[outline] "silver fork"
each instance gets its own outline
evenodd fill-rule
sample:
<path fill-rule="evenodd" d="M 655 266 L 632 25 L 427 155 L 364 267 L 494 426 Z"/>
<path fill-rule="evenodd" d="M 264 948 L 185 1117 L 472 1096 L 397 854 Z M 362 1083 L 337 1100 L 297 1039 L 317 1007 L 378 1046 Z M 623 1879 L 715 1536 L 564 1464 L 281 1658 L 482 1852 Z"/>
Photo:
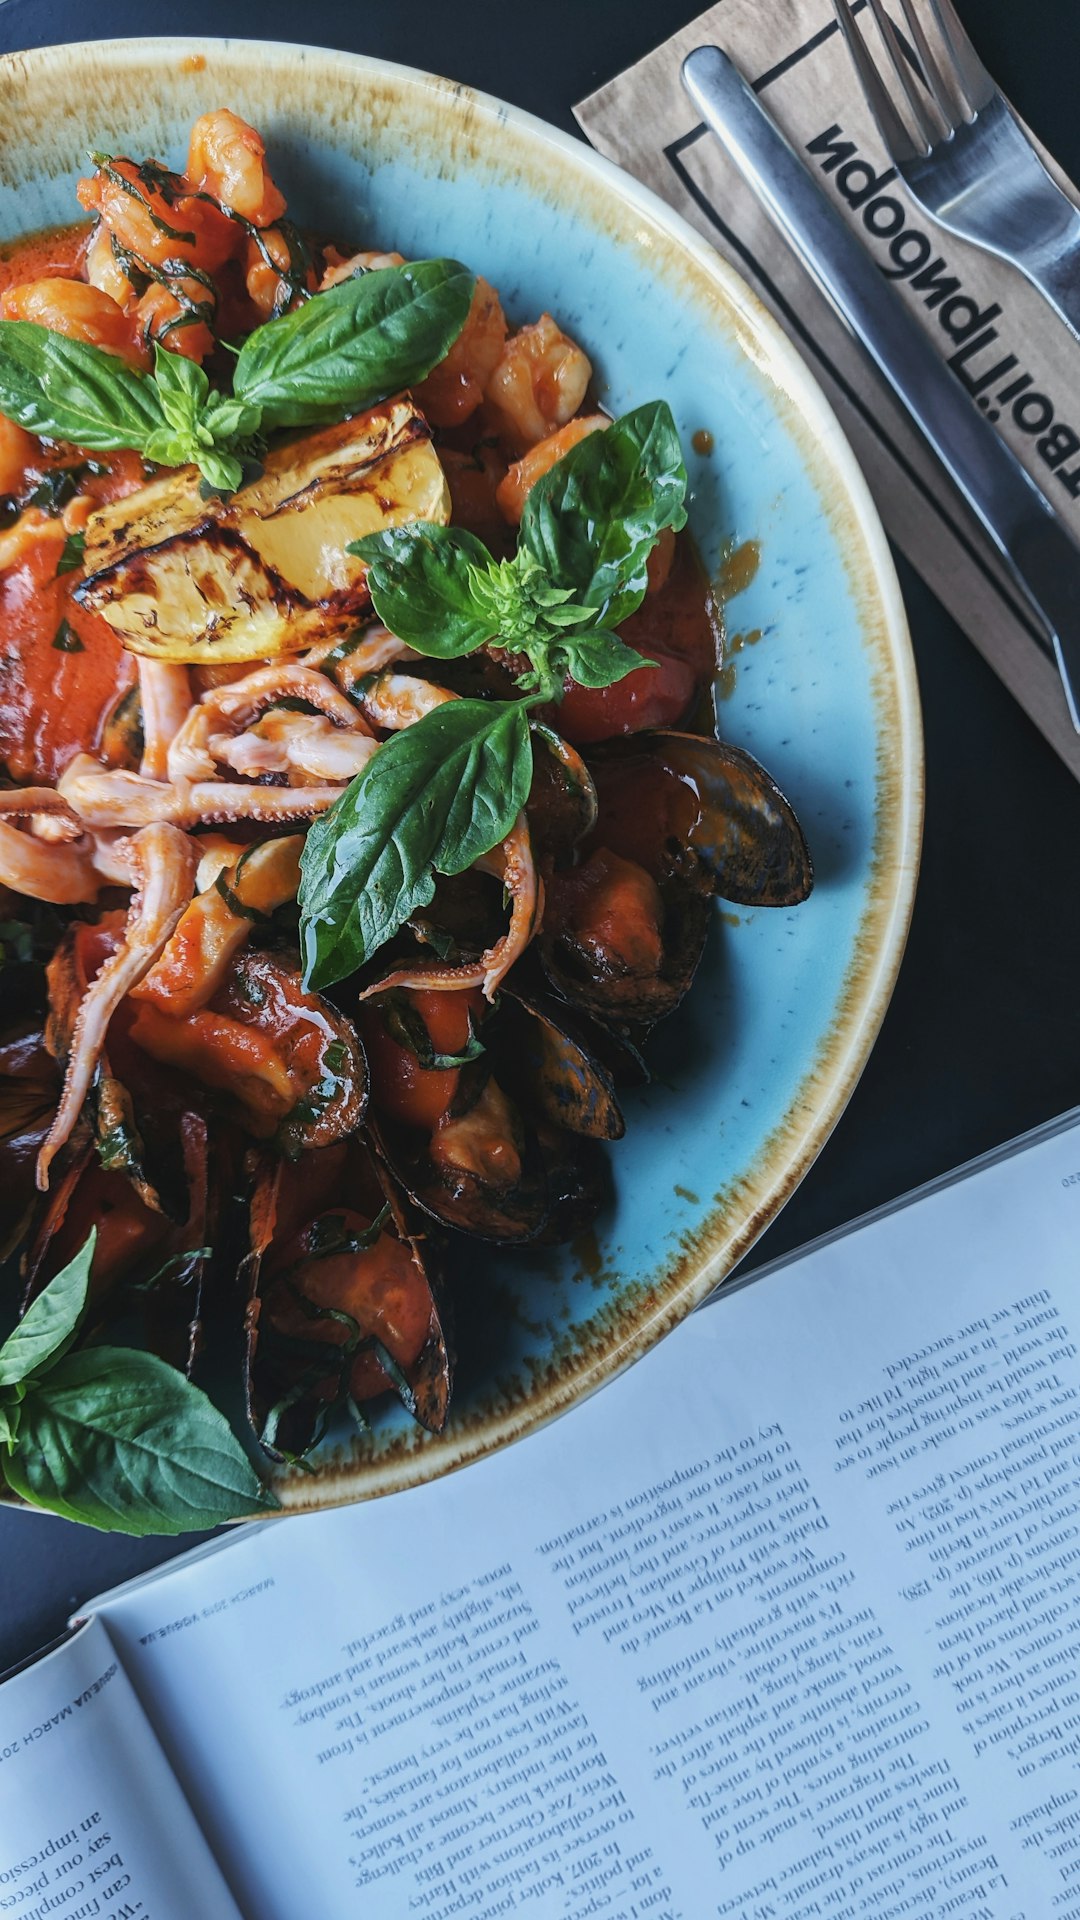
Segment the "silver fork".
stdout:
<path fill-rule="evenodd" d="M 939 51 L 933 51 L 914 0 L 898 0 L 917 68 L 881 0 L 866 0 L 878 30 L 891 85 L 886 83 L 855 18 L 851 0 L 833 2 L 868 103 L 889 156 L 915 200 L 939 224 L 1015 265 L 1042 293 L 1076 336 L 1080 337 L 1080 212 L 1050 177 L 1004 97 L 981 62 L 949 0 L 923 0 L 924 10 L 936 29 Z M 897 109 L 897 92 L 906 112 Z"/>

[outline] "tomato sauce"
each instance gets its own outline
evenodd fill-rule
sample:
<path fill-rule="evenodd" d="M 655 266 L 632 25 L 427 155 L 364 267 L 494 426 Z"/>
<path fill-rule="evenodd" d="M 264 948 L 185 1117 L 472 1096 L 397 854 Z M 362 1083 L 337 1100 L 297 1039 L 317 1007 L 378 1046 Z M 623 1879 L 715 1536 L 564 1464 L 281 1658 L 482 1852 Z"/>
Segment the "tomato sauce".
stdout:
<path fill-rule="evenodd" d="M 136 680 L 138 668 L 102 618 L 82 609 L 72 595 L 81 576 L 77 566 L 60 571 L 64 543 L 54 515 L 39 541 L 27 544 L 16 563 L 0 569 L 0 760 L 14 782 L 55 784 L 77 753 L 97 750 L 107 716 Z M 76 467 L 89 457 L 100 471 L 79 477 L 78 488 L 100 506 L 144 484 L 144 469 L 137 455 L 126 452 L 86 456 L 78 448 L 17 436 L 27 455 L 5 474 L 5 487 L 26 499 L 36 484 L 60 468 Z M 79 224 L 42 230 L 0 247 L 0 293 L 43 277 L 78 278 L 89 227 Z"/>
<path fill-rule="evenodd" d="M 77 753 L 95 751 L 108 713 L 136 678 L 136 665 L 101 617 L 82 610 L 72 598 L 72 585 L 79 577 L 78 572 L 56 575 L 57 547 L 50 539 L 33 548 L 22 565 L 0 573 L 0 758 L 17 784 L 55 783 Z"/>
<path fill-rule="evenodd" d="M 0 245 L 0 294 L 11 287 L 40 278 L 79 278 L 83 251 L 92 229 L 89 222 L 78 223 L 43 229 Z"/>

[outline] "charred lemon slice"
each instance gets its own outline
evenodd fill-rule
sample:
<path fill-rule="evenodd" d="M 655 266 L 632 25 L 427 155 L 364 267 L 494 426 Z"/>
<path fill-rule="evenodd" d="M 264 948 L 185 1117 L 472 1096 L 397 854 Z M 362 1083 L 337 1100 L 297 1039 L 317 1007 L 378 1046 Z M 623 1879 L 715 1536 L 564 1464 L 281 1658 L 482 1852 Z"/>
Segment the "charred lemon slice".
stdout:
<path fill-rule="evenodd" d="M 262 660 L 349 632 L 369 604 L 363 563 L 347 554 L 347 544 L 382 528 L 420 519 L 446 523 L 451 512 L 448 488 L 425 420 L 407 397 L 399 397 L 344 422 L 276 448 L 267 456 L 262 475 L 230 497 L 203 496 L 198 469 L 181 468 L 91 515 L 87 525 L 80 602 L 102 615 L 128 650 L 163 660 L 202 664 Z"/>

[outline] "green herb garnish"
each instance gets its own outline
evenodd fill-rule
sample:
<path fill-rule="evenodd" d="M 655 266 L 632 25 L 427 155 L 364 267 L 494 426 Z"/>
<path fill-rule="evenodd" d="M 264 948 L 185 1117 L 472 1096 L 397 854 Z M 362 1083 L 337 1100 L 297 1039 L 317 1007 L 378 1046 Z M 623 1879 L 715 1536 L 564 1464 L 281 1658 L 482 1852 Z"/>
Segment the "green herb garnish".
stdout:
<path fill-rule="evenodd" d="M 182 1533 L 276 1507 L 277 1501 L 262 1486 L 224 1416 L 182 1374 L 151 1354 L 128 1349 L 92 1346 L 70 1353 L 85 1311 L 95 1239 L 93 1232 L 81 1250 L 38 1296 L 0 1350 L 0 1465 L 10 1489 L 30 1503 L 90 1525 L 139 1535 Z"/>
<path fill-rule="evenodd" d="M 56 568 L 57 576 L 76 570 L 82 565 L 85 549 L 85 536 L 81 531 L 67 535 Z"/>
<path fill-rule="evenodd" d="M 436 874 L 459 874 L 506 838 L 528 795 L 532 771 L 528 709 L 561 697 L 567 675 L 587 687 L 604 687 L 648 663 L 611 630 L 639 605 L 647 586 L 647 559 L 661 531 L 685 524 L 686 471 L 670 408 L 655 401 L 581 441 L 534 486 L 526 503 L 517 555 L 499 564 L 476 537 L 461 529 L 419 522 L 366 537 L 348 549 L 366 562 L 374 607 L 389 629 L 426 657 L 456 658 L 494 641 L 520 657 L 518 700 L 452 700 L 386 741 L 331 809 L 312 825 L 301 857 L 300 936 L 307 986 L 326 987 L 360 966 L 434 896 Z"/>
<path fill-rule="evenodd" d="M 57 628 L 52 643 L 53 649 L 70 654 L 79 653 L 85 650 L 84 644 L 66 618 L 62 617 Z"/>
<path fill-rule="evenodd" d="M 156 344 L 153 375 L 137 372 L 115 355 L 28 321 L 0 321 L 0 411 L 37 436 L 65 440 L 94 451 L 129 447 L 162 466 L 196 465 L 212 488 L 231 492 L 243 482 L 242 454 L 255 436 L 283 426 L 315 425 L 338 420 L 422 379 L 448 352 L 465 323 L 475 283 L 474 275 L 454 260 L 437 259 L 374 271 L 343 283 L 254 330 L 237 355 L 232 394 L 214 390 L 200 366 Z"/>
<path fill-rule="evenodd" d="M 667 403 L 654 401 L 580 441 L 531 488 L 524 510 L 517 553 L 511 560 L 497 563 L 479 539 L 464 530 L 420 522 L 372 534 L 350 545 L 349 551 L 367 562 L 369 586 L 377 613 L 391 631 L 421 654 L 442 659 L 461 657 L 492 641 L 523 657 L 518 685 L 547 699 L 557 698 L 567 674 L 584 687 L 606 687 L 647 662 L 612 631 L 639 606 L 647 584 L 647 559 L 661 531 L 685 524 L 686 474 L 675 424 Z"/>
<path fill-rule="evenodd" d="M 301 860 L 300 937 L 307 987 L 322 988 L 354 971 L 435 895 L 434 873 L 459 874 L 507 836 L 528 796 L 532 766 L 526 703 L 460 699 L 441 705 L 386 742 L 330 809 L 309 830 Z"/>

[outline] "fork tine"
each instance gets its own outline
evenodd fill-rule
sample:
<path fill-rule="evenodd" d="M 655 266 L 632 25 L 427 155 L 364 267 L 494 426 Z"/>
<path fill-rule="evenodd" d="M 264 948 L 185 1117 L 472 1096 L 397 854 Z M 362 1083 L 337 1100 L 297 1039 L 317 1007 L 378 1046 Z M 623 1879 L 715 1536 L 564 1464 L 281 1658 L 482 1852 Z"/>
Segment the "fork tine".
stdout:
<path fill-rule="evenodd" d="M 868 0 L 896 79 L 923 143 L 922 156 L 930 154 L 940 131 L 933 123 L 919 94 L 917 81 L 909 68 L 899 38 L 882 0 Z"/>
<path fill-rule="evenodd" d="M 968 117 L 973 118 L 988 106 L 996 91 L 994 82 L 975 50 L 950 0 L 925 0 L 952 60 L 958 80 L 962 86 L 970 109 Z"/>
<path fill-rule="evenodd" d="M 850 0 L 834 0 L 836 15 L 851 56 L 866 99 L 887 152 L 896 164 L 903 164 L 926 156 L 930 145 L 917 146 L 899 115 L 887 90 L 883 84 L 850 10 Z"/>
<path fill-rule="evenodd" d="M 913 0 L 900 0 L 903 15 L 914 45 L 914 49 L 930 92 L 946 132 L 952 134 L 961 125 L 974 117 L 974 112 L 961 75 L 950 65 L 943 71 L 930 46 Z M 944 34 L 944 28 L 939 18 L 938 24 Z M 928 0 L 932 12 L 934 0 Z"/>

